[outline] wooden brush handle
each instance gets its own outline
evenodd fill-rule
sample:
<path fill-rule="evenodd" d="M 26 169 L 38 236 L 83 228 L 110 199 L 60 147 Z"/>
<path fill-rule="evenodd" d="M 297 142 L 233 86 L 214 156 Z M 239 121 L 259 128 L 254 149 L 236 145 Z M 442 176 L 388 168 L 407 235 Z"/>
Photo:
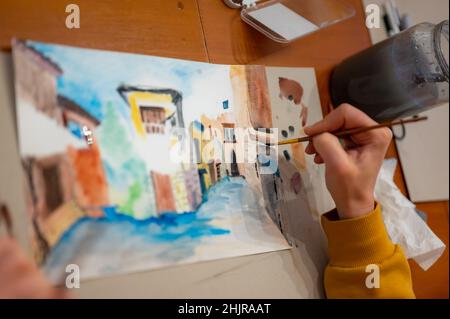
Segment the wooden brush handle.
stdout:
<path fill-rule="evenodd" d="M 423 121 L 429 118 L 425 116 L 420 117 L 414 117 L 410 119 L 402 120 L 389 121 L 381 123 L 376 125 L 345 130 L 334 133 L 330 132 L 337 137 L 345 137 L 361 133 L 380 128 L 396 126 L 416 122 Z M 296 143 L 303 142 L 308 142 L 312 140 L 316 136 L 320 134 L 316 134 L 314 135 L 308 136 L 300 138 L 291 139 L 278 142 L 278 145 L 283 145 Z"/>

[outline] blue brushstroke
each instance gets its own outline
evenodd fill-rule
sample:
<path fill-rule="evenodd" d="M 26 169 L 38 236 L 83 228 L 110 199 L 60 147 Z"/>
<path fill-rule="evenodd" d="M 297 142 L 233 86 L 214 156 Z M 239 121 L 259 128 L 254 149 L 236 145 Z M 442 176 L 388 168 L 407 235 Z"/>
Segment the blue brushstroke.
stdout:
<path fill-rule="evenodd" d="M 196 212 L 191 212 L 182 214 L 170 213 L 164 213 L 157 218 L 153 217 L 143 220 L 137 220 L 129 216 L 119 213 L 114 206 L 104 208 L 107 217 L 96 218 L 92 217 L 85 217 L 81 218 L 66 231 L 59 241 L 53 248 L 53 250 L 58 250 L 58 246 L 64 245 L 72 240 L 79 229 L 90 223 L 97 224 L 115 224 L 126 229 L 127 226 L 133 228 L 132 235 L 137 235 L 150 242 L 170 242 L 185 237 L 192 239 L 209 236 L 229 234 L 229 230 L 212 227 L 209 223 L 211 219 L 199 217 Z"/>
<path fill-rule="evenodd" d="M 88 55 L 83 49 L 59 45 L 48 44 L 32 41 L 27 41 L 27 45 L 31 46 L 58 65 L 64 71 L 57 81 L 57 93 L 65 96 L 74 101 L 99 120 L 102 120 L 102 106 L 109 102 L 121 105 L 123 113 L 128 110 L 128 106 L 119 95 L 116 90 L 121 84 L 159 86 L 164 83 L 166 87 L 174 88 L 182 93 L 186 99 L 192 92 L 191 81 L 193 77 L 205 73 L 218 67 L 218 66 L 195 62 L 131 54 L 123 54 L 115 52 L 96 50 L 90 50 Z"/>
<path fill-rule="evenodd" d="M 229 102 L 230 101 L 226 100 L 224 101 L 223 102 L 223 109 L 225 110 L 229 109 Z"/>
<path fill-rule="evenodd" d="M 70 132 L 75 136 L 78 138 L 82 139 L 84 137 L 83 134 L 81 127 L 80 128 L 79 124 L 69 120 L 67 124 L 67 127 Z"/>
<path fill-rule="evenodd" d="M 50 252 L 43 266 L 44 271 L 55 283 L 66 275 L 64 271 L 66 264 L 75 263 L 80 265 L 81 271 L 88 269 L 94 273 L 116 273 L 125 269 L 130 270 L 130 263 L 140 265 L 156 263 L 157 265 L 172 264 L 195 255 L 196 246 L 209 245 L 211 237 L 232 235 L 230 230 L 214 226 L 214 222 L 222 220 L 229 220 L 234 215 L 245 215 L 245 228 L 252 223 L 261 223 L 261 208 L 256 197 L 244 178 L 238 177 L 230 178 L 226 177 L 208 190 L 204 195 L 204 201 L 197 211 L 182 214 L 166 213 L 157 218 L 151 217 L 144 220 L 136 220 L 119 212 L 115 206 L 104 207 L 105 217 L 99 218 L 85 217 L 81 219 L 68 230 Z M 123 260 L 123 255 L 127 255 L 127 260 Z"/>
<path fill-rule="evenodd" d="M 85 85 L 85 83 L 78 83 L 70 80 L 63 76 L 57 77 L 57 90 L 59 94 L 69 98 L 87 111 L 93 116 L 100 121 L 103 119 L 102 108 L 102 104 L 97 94 L 90 87 Z"/>
<path fill-rule="evenodd" d="M 201 132 L 204 132 L 204 126 L 200 121 L 196 120 L 195 119 L 192 123 L 194 129 L 195 129 Z"/>

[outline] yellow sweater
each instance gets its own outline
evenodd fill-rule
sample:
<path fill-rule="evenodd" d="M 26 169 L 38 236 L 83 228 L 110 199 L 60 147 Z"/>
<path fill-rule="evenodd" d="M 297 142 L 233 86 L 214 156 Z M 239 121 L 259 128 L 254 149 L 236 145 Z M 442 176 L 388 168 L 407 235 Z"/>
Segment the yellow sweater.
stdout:
<path fill-rule="evenodd" d="M 382 217 L 379 203 L 373 212 L 363 217 L 344 220 L 339 220 L 336 210 L 330 212 L 322 216 L 322 225 L 328 239 L 329 263 L 325 270 L 324 279 L 325 290 L 328 298 L 415 298 L 413 290 L 410 269 L 401 247 L 393 244 L 389 238 Z"/>

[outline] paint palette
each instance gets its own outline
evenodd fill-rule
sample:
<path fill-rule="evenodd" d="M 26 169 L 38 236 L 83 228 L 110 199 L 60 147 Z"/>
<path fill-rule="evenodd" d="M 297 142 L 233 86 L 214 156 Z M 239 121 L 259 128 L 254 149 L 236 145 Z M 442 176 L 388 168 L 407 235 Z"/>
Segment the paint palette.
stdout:
<path fill-rule="evenodd" d="M 254 5 L 247 5 L 241 12 L 241 16 L 242 20 L 276 42 L 287 43 L 294 41 L 302 37 L 318 31 L 326 27 L 350 18 L 355 14 L 354 8 L 346 2 L 342 0 L 263 0 L 258 2 L 250 0 Z"/>

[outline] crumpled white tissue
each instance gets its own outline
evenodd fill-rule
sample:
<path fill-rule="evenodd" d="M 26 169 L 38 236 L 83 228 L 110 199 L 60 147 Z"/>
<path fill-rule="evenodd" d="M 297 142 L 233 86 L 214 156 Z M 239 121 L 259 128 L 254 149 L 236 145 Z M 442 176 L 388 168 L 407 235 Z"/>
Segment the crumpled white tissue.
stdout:
<path fill-rule="evenodd" d="M 378 203 L 381 205 L 384 222 L 391 240 L 402 247 L 407 258 L 412 258 L 419 264 L 422 269 L 427 270 L 437 261 L 444 251 L 446 247 L 444 243 L 439 239 L 416 212 L 414 204 L 405 197 L 394 183 L 393 178 L 397 163 L 397 159 L 387 159 L 384 162 L 377 181 L 375 189 L 375 197 Z"/>

